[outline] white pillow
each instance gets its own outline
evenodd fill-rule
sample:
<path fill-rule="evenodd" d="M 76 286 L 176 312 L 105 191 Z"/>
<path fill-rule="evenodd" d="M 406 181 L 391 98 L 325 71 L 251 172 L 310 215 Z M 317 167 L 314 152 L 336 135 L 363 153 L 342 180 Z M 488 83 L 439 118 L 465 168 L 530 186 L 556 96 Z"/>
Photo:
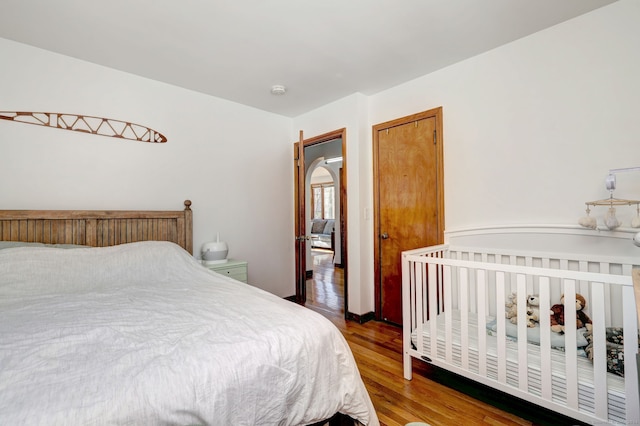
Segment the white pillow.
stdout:
<path fill-rule="evenodd" d="M 527 341 L 531 343 L 540 344 L 540 328 L 539 325 L 535 327 L 527 328 Z M 565 346 L 565 335 L 551 331 L 551 347 L 564 348 Z M 578 347 L 584 347 L 588 345 L 588 342 L 584 335 L 588 330 L 584 327 L 577 330 L 576 345 Z M 507 336 L 517 339 L 517 324 L 514 324 L 507 320 L 506 323 L 506 332 Z M 495 319 L 487 324 L 487 329 L 495 333 L 497 330 L 497 323 Z"/>
<path fill-rule="evenodd" d="M 333 232 L 335 224 L 335 220 L 329 219 L 331 220 L 327 220 L 327 222 L 322 233 L 325 234 L 330 235 L 332 231 Z"/>

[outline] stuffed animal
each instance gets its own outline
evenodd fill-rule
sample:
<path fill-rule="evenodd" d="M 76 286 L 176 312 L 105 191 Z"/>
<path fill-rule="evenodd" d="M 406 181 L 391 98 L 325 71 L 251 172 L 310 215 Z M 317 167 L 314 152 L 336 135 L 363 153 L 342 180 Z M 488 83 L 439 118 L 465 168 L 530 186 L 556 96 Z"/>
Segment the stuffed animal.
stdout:
<path fill-rule="evenodd" d="M 551 323 L 551 330 L 560 333 L 564 333 L 565 328 L 564 293 L 561 297 L 561 304 L 556 304 L 551 307 L 550 317 Z M 576 293 L 576 304 L 575 308 L 576 316 L 576 326 L 578 329 L 586 327 L 589 332 L 592 328 L 592 321 L 584 311 L 586 304 L 586 300 L 583 295 Z"/>
<path fill-rule="evenodd" d="M 564 333 L 564 304 L 555 304 L 551 307 L 550 314 L 550 318 L 551 330 L 557 333 Z"/>
<path fill-rule="evenodd" d="M 513 293 L 508 296 L 508 300 L 505 305 L 506 308 L 505 317 L 511 321 L 509 322 L 516 324 L 517 322 L 517 293 Z"/>
<path fill-rule="evenodd" d="M 505 314 L 506 318 L 510 320 L 511 323 L 516 324 L 518 319 L 517 314 L 518 309 L 517 306 L 517 293 L 513 293 L 508 296 L 508 300 L 505 306 L 507 309 Z M 527 302 L 527 309 L 526 313 L 527 317 L 527 327 L 535 327 L 539 316 L 536 317 L 536 319 L 533 319 L 533 311 Z"/>
<path fill-rule="evenodd" d="M 576 317 L 577 329 L 585 327 L 588 331 L 592 331 L 592 321 L 588 315 L 583 311 L 586 307 L 586 300 L 581 294 L 576 294 Z"/>
<path fill-rule="evenodd" d="M 539 322 L 540 316 L 539 303 L 540 305 L 539 295 L 527 295 L 527 310 L 531 312 L 529 319 L 534 322 Z"/>

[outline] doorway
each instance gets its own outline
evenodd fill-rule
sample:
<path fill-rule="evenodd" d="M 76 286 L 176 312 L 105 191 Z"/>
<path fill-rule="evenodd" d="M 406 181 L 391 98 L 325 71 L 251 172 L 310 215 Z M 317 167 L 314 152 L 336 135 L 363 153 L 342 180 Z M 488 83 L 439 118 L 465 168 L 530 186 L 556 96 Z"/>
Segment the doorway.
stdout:
<path fill-rule="evenodd" d="M 374 196 L 374 221 L 375 309 L 376 319 L 402 326 L 402 292 L 401 255 L 402 251 L 443 243 L 444 237 L 442 107 L 376 125 L 373 130 Z"/>
<path fill-rule="evenodd" d="M 341 268 L 342 286 L 341 292 L 344 300 L 344 315 L 347 315 L 347 294 L 348 290 L 347 275 L 348 261 L 347 263 L 346 186 L 346 129 L 341 129 L 308 139 L 301 138 L 294 149 L 294 154 L 296 161 L 295 185 L 296 211 L 296 301 L 301 304 L 306 303 L 306 282 L 313 267 L 314 257 L 311 251 L 313 246 L 323 246 L 331 248 L 331 266 Z M 313 191 L 311 177 L 315 169 L 323 169 L 329 174 L 332 185 L 315 185 Z M 330 231 L 312 234 L 313 218 L 326 219 L 333 223 L 334 235 Z M 334 210 L 329 214 L 330 203 L 324 204 L 324 196 L 331 194 Z M 314 191 L 317 192 L 318 199 L 313 199 Z"/>

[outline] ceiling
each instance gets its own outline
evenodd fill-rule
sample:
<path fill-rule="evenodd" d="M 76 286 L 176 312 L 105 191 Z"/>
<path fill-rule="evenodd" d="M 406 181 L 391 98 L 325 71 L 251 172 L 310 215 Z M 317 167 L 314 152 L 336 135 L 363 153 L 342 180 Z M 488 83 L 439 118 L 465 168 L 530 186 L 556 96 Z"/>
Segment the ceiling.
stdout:
<path fill-rule="evenodd" d="M 0 18 L 0 37 L 30 45 L 286 116 L 294 117 L 356 92 L 371 95 L 611 3 L 616 0 L 237 0 L 118 0 L 100 1 L 78 0 L 2 0 Z M 285 85 L 287 93 L 278 97 L 270 93 L 272 85 Z"/>

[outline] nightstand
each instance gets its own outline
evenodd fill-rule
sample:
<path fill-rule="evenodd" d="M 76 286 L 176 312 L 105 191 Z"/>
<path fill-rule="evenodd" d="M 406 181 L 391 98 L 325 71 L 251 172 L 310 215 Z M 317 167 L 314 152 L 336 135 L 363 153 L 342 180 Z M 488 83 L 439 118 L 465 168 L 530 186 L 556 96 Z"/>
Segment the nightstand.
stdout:
<path fill-rule="evenodd" d="M 228 261 L 224 263 L 215 264 L 209 265 L 203 265 L 211 270 L 215 272 L 229 277 L 248 284 L 248 265 L 246 261 L 236 260 L 232 259 L 228 259 Z"/>

